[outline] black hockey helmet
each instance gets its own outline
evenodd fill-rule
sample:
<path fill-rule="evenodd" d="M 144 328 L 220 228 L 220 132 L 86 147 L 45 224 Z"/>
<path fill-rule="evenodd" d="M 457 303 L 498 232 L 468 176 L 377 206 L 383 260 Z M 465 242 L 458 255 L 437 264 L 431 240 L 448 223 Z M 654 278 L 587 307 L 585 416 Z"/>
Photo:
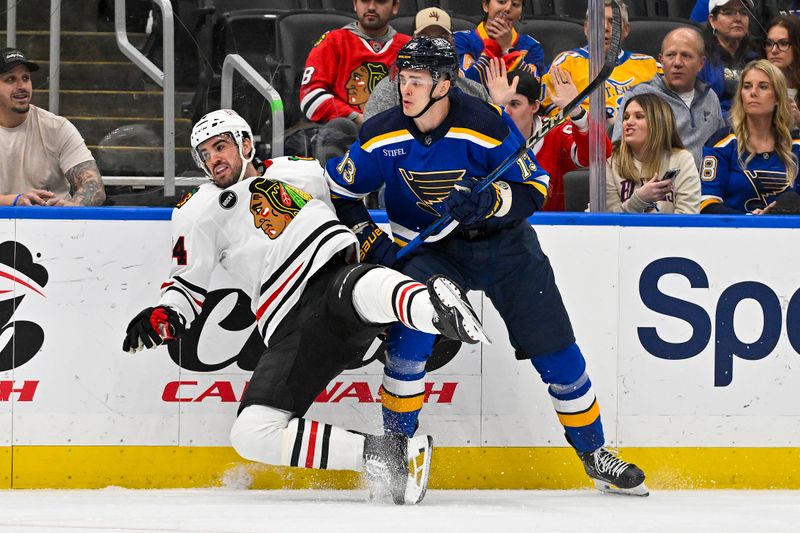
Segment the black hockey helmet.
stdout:
<path fill-rule="evenodd" d="M 444 38 L 433 38 L 425 36 L 416 36 L 399 50 L 396 61 L 396 68 L 398 72 L 403 69 L 420 70 L 426 70 L 430 72 L 435 84 L 441 79 L 441 74 L 445 74 L 452 80 L 458 77 L 458 59 L 453 45 Z"/>

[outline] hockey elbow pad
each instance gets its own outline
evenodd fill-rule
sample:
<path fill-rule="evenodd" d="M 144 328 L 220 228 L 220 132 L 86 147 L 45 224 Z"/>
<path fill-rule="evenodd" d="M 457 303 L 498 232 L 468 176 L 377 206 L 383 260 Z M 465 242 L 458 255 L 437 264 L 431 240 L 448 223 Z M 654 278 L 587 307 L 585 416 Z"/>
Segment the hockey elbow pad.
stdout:
<path fill-rule="evenodd" d="M 356 233 L 360 247 L 359 253 L 361 262 L 367 263 L 378 264 L 388 267 L 392 267 L 397 261 L 396 255 L 400 248 L 383 230 L 373 224 L 367 224 Z"/>
<path fill-rule="evenodd" d="M 185 331 L 185 321 L 183 317 L 169 306 L 147 307 L 134 317 L 128 325 L 123 343 L 123 351 L 134 353 L 144 348 L 151 349 L 164 343 L 173 341 L 181 336 Z"/>

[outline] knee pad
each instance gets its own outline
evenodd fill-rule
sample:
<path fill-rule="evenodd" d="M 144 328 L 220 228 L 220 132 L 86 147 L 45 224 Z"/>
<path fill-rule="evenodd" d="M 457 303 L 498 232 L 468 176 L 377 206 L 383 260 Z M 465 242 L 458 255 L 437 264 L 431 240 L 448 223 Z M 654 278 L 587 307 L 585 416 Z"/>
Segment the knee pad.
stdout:
<path fill-rule="evenodd" d="M 563 385 L 568 385 L 573 384 L 582 379 L 585 374 L 586 368 L 586 362 L 577 344 L 573 343 L 565 349 L 549 354 L 538 356 L 531 359 L 532 364 L 544 382 L 548 384 Z"/>
<path fill-rule="evenodd" d="M 234 423 L 230 433 L 231 444 L 240 456 L 249 460 L 270 464 L 282 464 L 283 446 L 283 432 L 291 422 L 297 423 L 297 419 L 289 412 L 262 405 L 250 405 L 241 412 Z"/>
<path fill-rule="evenodd" d="M 421 361 L 425 363 L 432 353 L 436 336 L 432 334 L 419 331 L 409 328 L 401 324 L 394 324 L 389 330 L 387 341 L 387 355 L 408 361 Z"/>

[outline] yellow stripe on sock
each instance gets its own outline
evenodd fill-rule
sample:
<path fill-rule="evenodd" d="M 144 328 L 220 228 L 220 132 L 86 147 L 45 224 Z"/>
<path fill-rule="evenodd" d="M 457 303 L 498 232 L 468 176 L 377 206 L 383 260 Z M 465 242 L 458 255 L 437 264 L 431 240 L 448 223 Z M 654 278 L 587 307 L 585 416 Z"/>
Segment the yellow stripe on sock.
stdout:
<path fill-rule="evenodd" d="M 591 425 L 600 415 L 599 403 L 595 400 L 591 406 L 586 410 L 582 412 L 569 414 L 557 413 L 561 424 L 566 427 L 581 427 Z"/>
<path fill-rule="evenodd" d="M 424 398 L 424 394 L 408 397 L 400 397 L 394 396 L 384 389 L 381 396 L 383 407 L 395 412 L 406 413 L 421 410 L 423 406 Z"/>

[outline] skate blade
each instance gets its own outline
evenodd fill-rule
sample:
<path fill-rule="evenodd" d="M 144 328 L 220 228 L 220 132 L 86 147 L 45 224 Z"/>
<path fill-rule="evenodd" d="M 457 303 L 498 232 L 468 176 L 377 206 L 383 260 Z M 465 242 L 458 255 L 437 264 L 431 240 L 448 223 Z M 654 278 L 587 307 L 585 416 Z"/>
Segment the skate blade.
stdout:
<path fill-rule="evenodd" d="M 462 318 L 461 324 L 463 328 L 473 341 L 472 343 L 482 342 L 487 345 L 491 345 L 492 343 L 478 318 L 470 307 L 466 306 L 458 293 L 449 283 L 445 283 L 443 279 L 437 279 L 433 285 L 438 297 L 443 303 L 449 307 L 457 309 Z"/>
<path fill-rule="evenodd" d="M 593 479 L 596 488 L 604 493 L 643 497 L 649 496 L 649 490 L 643 483 L 635 487 L 628 489 L 620 488 L 605 481 Z"/>
<path fill-rule="evenodd" d="M 433 445 L 433 438 L 428 435 L 423 435 L 409 440 L 408 450 L 409 460 L 409 473 L 406 486 L 405 497 L 405 504 L 412 505 L 420 503 L 425 496 L 427 489 L 429 478 L 431 465 Z"/>

